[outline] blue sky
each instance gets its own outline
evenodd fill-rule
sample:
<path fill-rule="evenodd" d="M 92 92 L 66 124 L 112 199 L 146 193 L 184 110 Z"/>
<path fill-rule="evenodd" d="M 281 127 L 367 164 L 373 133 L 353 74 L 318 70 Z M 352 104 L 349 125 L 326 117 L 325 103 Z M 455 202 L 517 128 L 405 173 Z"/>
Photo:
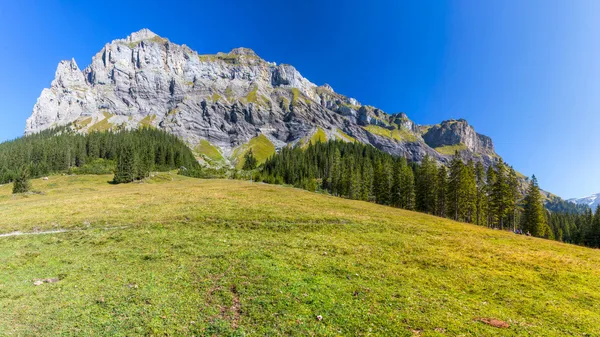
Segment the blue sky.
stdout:
<path fill-rule="evenodd" d="M 50 1 L 4 1 L 0 3 L 0 93 L 1 103 L 0 141 L 22 135 L 26 119 L 42 89 L 49 86 L 59 60 L 75 58 L 81 68 L 85 67 L 104 44 L 145 27 L 177 43 L 184 43 L 202 53 L 214 53 L 242 46 L 251 48 L 268 61 L 294 64 L 305 77 L 318 84 L 329 83 L 337 91 L 390 112 L 406 112 L 416 123 L 429 124 L 452 118 L 465 118 L 480 132 L 493 138 L 497 152 L 518 170 L 527 175 L 536 174 L 542 187 L 563 197 L 583 196 L 600 191 L 599 158 L 595 149 L 600 140 L 600 44 L 599 0 L 556 1 L 550 0 L 374 1 L 274 1 L 158 1 L 130 2 L 105 0 L 100 2 Z"/>

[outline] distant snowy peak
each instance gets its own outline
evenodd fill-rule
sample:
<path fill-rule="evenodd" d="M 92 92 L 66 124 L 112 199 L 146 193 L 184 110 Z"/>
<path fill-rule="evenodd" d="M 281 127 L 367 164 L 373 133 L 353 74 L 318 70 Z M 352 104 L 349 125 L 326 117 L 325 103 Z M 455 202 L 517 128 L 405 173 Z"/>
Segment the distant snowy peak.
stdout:
<path fill-rule="evenodd" d="M 569 199 L 567 200 L 576 204 L 587 205 L 595 211 L 596 207 L 600 204 L 600 193 L 598 193 L 587 197 L 579 198 L 575 198 Z"/>

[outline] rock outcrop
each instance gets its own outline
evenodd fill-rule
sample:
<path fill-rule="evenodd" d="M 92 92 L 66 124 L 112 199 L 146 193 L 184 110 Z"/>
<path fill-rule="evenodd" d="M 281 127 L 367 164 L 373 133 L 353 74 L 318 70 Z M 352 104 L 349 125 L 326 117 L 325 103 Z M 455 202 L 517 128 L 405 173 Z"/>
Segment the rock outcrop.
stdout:
<path fill-rule="evenodd" d="M 93 57 L 90 65 L 81 71 L 74 60 L 60 62 L 50 88 L 43 90 L 26 125 L 25 134 L 35 133 L 49 128 L 68 125 L 79 132 L 101 131 L 110 129 L 148 127 L 161 128 L 179 136 L 195 148 L 205 141 L 234 162 L 241 149 L 254 138 L 263 134 L 276 148 L 306 142 L 317 133 L 324 133 L 328 139 L 363 142 L 393 154 L 406 156 L 413 161 L 420 161 L 427 153 L 442 162 L 448 161 L 450 156 L 435 149 L 448 145 L 462 144 L 465 155 L 490 164 L 496 159 L 491 139 L 478 134 L 464 120 L 450 121 L 427 128 L 415 124 L 404 114 L 388 114 L 375 107 L 363 105 L 355 99 L 336 93 L 330 85 L 317 86 L 302 76 L 293 66 L 265 61 L 249 48 L 237 48 L 228 53 L 201 55 L 184 45 L 177 45 L 144 28 L 124 39 L 112 41 Z"/>

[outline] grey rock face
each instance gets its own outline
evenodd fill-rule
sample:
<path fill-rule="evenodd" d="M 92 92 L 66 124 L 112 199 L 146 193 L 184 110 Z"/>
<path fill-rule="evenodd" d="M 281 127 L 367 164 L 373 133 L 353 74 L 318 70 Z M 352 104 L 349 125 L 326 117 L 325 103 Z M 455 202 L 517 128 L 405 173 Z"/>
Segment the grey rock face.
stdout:
<path fill-rule="evenodd" d="M 494 149 L 492 141 L 489 137 L 476 133 L 474 129 L 463 119 L 451 120 L 442 122 L 441 124 L 432 126 L 423 134 L 423 138 L 428 145 L 435 148 L 436 147 L 457 145 L 461 144 L 466 146 L 470 151 L 478 153 L 494 153 Z"/>
<path fill-rule="evenodd" d="M 464 144 L 469 152 L 489 163 L 495 155 L 491 139 L 476 133 L 464 120 L 432 127 L 421 136 L 421 126 L 415 124 L 404 114 L 390 115 L 377 108 L 363 105 L 355 99 L 338 94 L 328 85 L 318 86 L 305 79 L 293 66 L 266 62 L 248 48 L 237 48 L 228 53 L 201 55 L 184 45 L 177 45 L 144 28 L 126 38 L 106 44 L 87 68 L 80 70 L 74 60 L 60 62 L 50 88 L 43 90 L 26 125 L 25 134 L 35 133 L 52 127 L 68 125 L 81 132 L 147 126 L 160 128 L 179 136 L 193 148 L 205 140 L 218 147 L 225 157 L 231 157 L 236 149 L 260 134 L 264 135 L 278 148 L 308 139 L 321 128 L 329 139 L 355 140 L 375 146 L 392 154 L 402 155 L 419 162 L 427 153 L 444 163 L 449 157 L 435 151 L 433 147 L 450 144 Z"/>

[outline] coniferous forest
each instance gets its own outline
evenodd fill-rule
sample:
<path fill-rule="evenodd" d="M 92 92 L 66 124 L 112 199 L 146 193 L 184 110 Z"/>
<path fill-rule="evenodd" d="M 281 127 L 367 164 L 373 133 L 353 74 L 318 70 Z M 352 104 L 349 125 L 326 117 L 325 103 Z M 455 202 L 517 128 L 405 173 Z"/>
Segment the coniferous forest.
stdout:
<path fill-rule="evenodd" d="M 287 184 L 312 191 L 319 191 L 346 198 L 367 201 L 448 218 L 459 221 L 581 245 L 600 247 L 600 212 L 592 213 L 591 209 L 569 203 L 557 198 L 544 202 L 535 175 L 525 189 L 515 170 L 500 159 L 493 167 L 484 168 L 481 163 L 465 162 L 457 152 L 448 165 L 439 165 L 427 155 L 420 164 L 409 162 L 404 158 L 393 156 L 368 145 L 338 141 L 330 141 L 325 143 L 319 142 L 305 147 L 286 147 L 258 167 L 251 151 L 246 154 L 244 170 L 253 170 L 253 179 L 274 184 Z M 149 177 L 151 171 L 163 171 L 179 169 L 180 174 L 202 178 L 223 177 L 225 171 L 200 167 L 191 150 L 177 137 L 159 130 L 145 128 L 137 130 L 83 134 L 74 133 L 65 128 L 58 128 L 0 144 L 0 184 L 15 182 L 15 192 L 28 191 L 28 179 L 59 173 L 100 174 L 114 173 L 114 183 L 125 183 Z M 234 173 L 233 178 L 245 176 Z"/>
<path fill-rule="evenodd" d="M 515 170 L 500 159 L 495 166 L 485 169 L 481 163 L 464 162 L 459 153 L 455 154 L 449 165 L 439 165 L 427 155 L 420 164 L 407 162 L 406 158 L 398 158 L 364 144 L 332 141 L 326 143 L 311 144 L 305 150 L 299 147 L 285 148 L 269 159 L 254 175 L 254 179 L 268 183 L 287 184 L 312 191 L 321 191 L 345 198 L 375 202 L 380 204 L 412 210 L 483 226 L 592 247 L 600 247 L 600 211 L 593 215 L 589 207 L 569 206 L 567 202 L 553 200 L 552 205 L 558 211 L 547 211 L 535 175 L 524 190 Z"/>
<path fill-rule="evenodd" d="M 128 182 L 149 176 L 151 171 L 165 171 L 184 167 L 192 169 L 198 168 L 198 163 L 190 149 L 177 137 L 160 130 L 145 128 L 139 130 L 112 132 L 95 132 L 87 134 L 74 133 L 65 128 L 58 128 L 27 136 L 0 144 L 0 184 L 12 182 L 26 171 L 28 176 L 34 178 L 57 173 L 105 174 L 115 172 L 115 183 Z"/>

